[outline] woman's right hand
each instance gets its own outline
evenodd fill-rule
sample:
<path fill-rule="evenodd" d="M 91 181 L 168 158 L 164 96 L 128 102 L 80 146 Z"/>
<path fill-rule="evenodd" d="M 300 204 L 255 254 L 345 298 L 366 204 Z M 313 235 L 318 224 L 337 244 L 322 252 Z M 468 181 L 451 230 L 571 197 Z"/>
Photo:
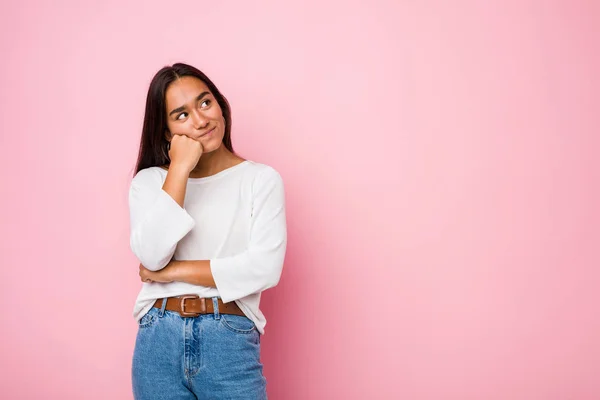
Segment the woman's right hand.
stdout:
<path fill-rule="evenodd" d="M 173 134 L 171 140 L 170 145 L 169 156 L 171 161 L 170 163 L 170 167 L 182 168 L 189 173 L 195 168 L 203 152 L 203 147 L 200 141 L 191 138 L 184 134 Z"/>

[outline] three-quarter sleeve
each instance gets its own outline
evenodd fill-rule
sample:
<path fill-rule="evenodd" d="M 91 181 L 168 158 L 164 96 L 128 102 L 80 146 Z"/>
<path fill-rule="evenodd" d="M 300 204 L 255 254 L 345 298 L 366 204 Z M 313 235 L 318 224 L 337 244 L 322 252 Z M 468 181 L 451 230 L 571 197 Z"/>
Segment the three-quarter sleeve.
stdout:
<path fill-rule="evenodd" d="M 211 271 L 220 296 L 224 302 L 229 302 L 270 288 L 278 284 L 282 272 L 287 242 L 284 186 L 280 175 L 274 168 L 268 168 L 259 175 L 254 183 L 250 232 L 248 247 L 242 253 L 228 257 L 214 258 L 210 260 Z"/>
<path fill-rule="evenodd" d="M 130 225 L 130 243 L 131 249 L 143 266 L 153 271 L 160 270 L 168 264 L 173 256 L 178 242 L 192 230 L 195 224 L 194 219 L 166 192 L 162 189 L 163 181 L 159 171 L 149 168 L 138 172 L 131 182 L 129 193 Z"/>

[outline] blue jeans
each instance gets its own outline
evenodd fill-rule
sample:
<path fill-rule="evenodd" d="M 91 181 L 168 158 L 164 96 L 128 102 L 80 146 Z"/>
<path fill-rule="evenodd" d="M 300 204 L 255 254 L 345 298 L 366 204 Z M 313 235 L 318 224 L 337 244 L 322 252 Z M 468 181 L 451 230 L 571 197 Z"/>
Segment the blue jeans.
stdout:
<path fill-rule="evenodd" d="M 202 314 L 197 317 L 183 317 L 177 312 L 165 310 L 166 300 L 161 309 L 153 307 L 140 319 L 132 363 L 132 380 L 133 392 L 135 400 L 202 399 L 231 399 L 258 400 L 267 399 L 266 388 L 266 380 L 263 374 L 263 366 L 260 360 L 260 334 L 252 321 L 244 316 L 228 314 L 219 314 L 217 297 L 212 298 L 215 311 L 211 314 Z"/>

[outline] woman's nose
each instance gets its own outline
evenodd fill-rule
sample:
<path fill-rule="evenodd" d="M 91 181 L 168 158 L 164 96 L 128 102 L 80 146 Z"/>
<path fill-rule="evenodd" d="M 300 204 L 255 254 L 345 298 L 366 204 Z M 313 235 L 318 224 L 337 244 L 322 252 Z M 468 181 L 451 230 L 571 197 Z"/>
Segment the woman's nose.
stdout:
<path fill-rule="evenodd" d="M 193 125 L 196 130 L 198 130 L 204 127 L 205 127 L 208 122 L 208 119 L 197 110 L 193 110 L 191 114 L 191 117 Z"/>

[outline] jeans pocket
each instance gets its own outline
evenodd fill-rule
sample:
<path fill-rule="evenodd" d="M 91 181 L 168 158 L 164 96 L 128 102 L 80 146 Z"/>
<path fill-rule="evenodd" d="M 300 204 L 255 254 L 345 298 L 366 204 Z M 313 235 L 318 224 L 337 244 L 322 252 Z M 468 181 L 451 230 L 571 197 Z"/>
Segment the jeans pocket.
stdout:
<path fill-rule="evenodd" d="M 138 322 L 139 329 L 140 328 L 146 328 L 152 326 L 156 321 L 158 317 L 154 311 L 157 308 L 152 307 Z"/>
<path fill-rule="evenodd" d="M 238 333 L 242 333 L 246 334 L 251 333 L 258 330 L 256 326 L 252 320 L 245 316 L 236 315 L 232 314 L 221 314 L 220 316 L 221 324 L 229 330 Z"/>

